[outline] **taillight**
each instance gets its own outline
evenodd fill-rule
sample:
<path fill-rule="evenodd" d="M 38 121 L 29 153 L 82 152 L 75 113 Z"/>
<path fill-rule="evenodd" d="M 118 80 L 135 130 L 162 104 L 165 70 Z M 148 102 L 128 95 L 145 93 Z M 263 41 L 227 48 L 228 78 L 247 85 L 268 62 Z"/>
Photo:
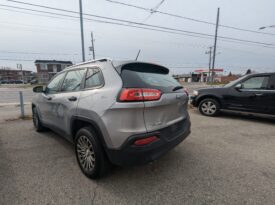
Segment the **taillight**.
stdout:
<path fill-rule="evenodd" d="M 135 145 L 140 146 L 146 145 L 158 140 L 159 139 L 155 136 L 150 136 L 152 137 L 142 138 L 144 139 L 139 139 L 134 142 Z"/>
<path fill-rule="evenodd" d="M 155 89 L 139 88 L 124 88 L 126 89 L 122 89 L 122 90 L 119 97 L 119 101 L 140 101 L 150 101 L 159 100 L 161 96 L 161 91 Z"/>

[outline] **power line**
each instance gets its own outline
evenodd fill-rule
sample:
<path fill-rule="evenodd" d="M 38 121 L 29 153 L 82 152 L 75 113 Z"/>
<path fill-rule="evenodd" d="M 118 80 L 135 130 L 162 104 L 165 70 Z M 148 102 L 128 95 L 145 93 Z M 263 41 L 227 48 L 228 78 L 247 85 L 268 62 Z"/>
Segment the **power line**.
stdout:
<path fill-rule="evenodd" d="M 181 33 L 177 32 L 168 31 L 166 30 L 156 29 L 145 27 L 138 26 L 126 24 L 122 24 L 122 23 L 106 21 L 93 19 L 87 18 L 82 18 L 85 20 L 92 21 L 100 23 L 104 23 L 118 25 L 129 27 L 138 28 L 147 30 L 158 31 L 166 33 L 176 34 L 180 35 L 196 37 L 200 38 L 213 39 L 209 37 L 208 38 L 204 36 L 199 36 L 188 34 Z M 24 10 L 28 10 L 28 11 L 44 13 L 60 16 L 74 18 L 69 20 L 74 20 L 80 18 L 78 17 L 65 14 L 62 14 L 51 12 L 39 10 L 29 9 L 27 8 L 17 7 L 6 5 L 0 4 L 0 6 L 9 7 Z M 30 13 L 26 13 L 31 15 L 35 15 L 37 14 Z M 60 19 L 56 17 L 54 17 L 57 19 Z M 11 11 L 13 11 L 12 9 Z"/>
<path fill-rule="evenodd" d="M 162 0 L 153 8 L 152 8 L 150 13 L 145 19 L 143 22 L 143 23 L 147 21 L 159 8 L 164 2 L 166 0 Z"/>
<path fill-rule="evenodd" d="M 209 34 L 202 33 L 198 32 L 190 31 L 179 29 L 172 28 L 161 26 L 154 25 L 136 22 L 122 19 L 108 17 L 104 16 L 96 15 L 91 14 L 83 13 L 83 15 L 88 16 L 104 19 L 116 21 L 138 25 L 149 27 L 153 27 L 155 28 L 168 30 L 175 31 L 192 34 L 200 35 L 204 36 L 213 37 L 213 35 Z M 78 12 L 64 9 L 57 8 L 41 5 L 35 4 L 19 1 L 11 0 L 7 0 L 16 3 L 32 6 L 37 7 L 55 10 L 59 11 L 72 13 L 76 14 L 80 14 Z M 272 46 L 275 45 L 275 44 L 266 43 L 255 41 L 246 40 L 242 39 L 235 38 L 222 36 L 219 36 L 219 38 L 224 39 L 232 40 L 250 43 L 260 44 L 268 46 Z M 22 10 L 22 7 L 18 7 L 16 8 L 21 8 Z M 44 11 L 40 11 L 38 12 L 42 12 Z"/>
<path fill-rule="evenodd" d="M 215 26 L 215 23 L 207 21 L 196 19 L 175 14 L 159 11 L 158 10 L 154 12 L 157 13 L 168 16 L 179 18 L 196 22 L 201 23 L 202 23 Z M 266 35 L 275 36 L 275 34 L 263 32 L 246 29 L 232 26 L 224 25 L 221 24 L 220 27 L 221 27 L 238 30 L 241 31 L 253 33 L 262 34 Z M 105 0 L 111 3 L 118 4 L 125 6 L 126 6 L 142 10 L 149 12 L 150 12 L 151 9 L 135 5 L 122 2 L 111 0 Z"/>
<path fill-rule="evenodd" d="M 0 58 L 0 60 L 5 61 L 35 61 L 32 59 L 33 60 L 29 59 L 21 59 L 7 58 Z"/>
<path fill-rule="evenodd" d="M 84 18 L 84 20 L 97 22 L 98 23 L 104 23 L 109 24 L 118 25 L 126 27 L 139 28 L 139 29 L 155 31 L 167 33 L 180 35 L 187 36 L 195 37 L 199 38 L 208 39 L 213 39 L 209 37 L 199 36 L 189 34 L 185 34 L 177 32 L 173 32 L 164 30 L 148 28 L 144 27 L 137 26 L 126 24 L 119 23 L 115 22 L 111 22 L 99 20 Z M 28 13 L 19 11 L 11 10 L 7 10 L 9 11 L 21 13 L 32 15 L 38 16 L 42 16 L 35 13 Z M 71 20 L 76 20 L 79 18 L 74 16 L 65 15 L 66 17 L 75 18 L 73 19 L 68 19 Z M 60 15 L 63 16 L 60 14 L 50 12 L 52 14 L 56 15 Z M 55 19 L 59 19 L 59 18 L 55 16 L 51 16 L 55 18 Z M 39 12 L 43 12 L 41 11 L 36 11 Z M 22 8 L 20 9 L 24 9 L 26 8 Z M 1 3 L 0 6 L 2 6 Z M 45 12 L 48 13 L 49 13 L 49 12 Z M 0 9 L 2 9 L 1 7 Z"/>
<path fill-rule="evenodd" d="M 26 14 L 33 15 L 33 13 L 31 13 L 20 11 L 15 10 L 11 9 L 1 8 L 0 9 L 3 10 L 14 12 Z M 36 14 L 36 16 L 40 16 L 45 17 L 52 18 L 56 19 L 58 17 L 54 16 L 40 14 Z M 62 18 L 65 19 L 67 18 Z M 3 6 L 2 4 L 1 6 Z M 62 19 L 61 17 L 60 19 Z"/>
<path fill-rule="evenodd" d="M 4 53 L 19 54 L 27 54 L 34 55 L 32 54 L 47 55 L 75 55 L 79 56 L 79 54 L 75 53 L 50 53 L 36 52 L 32 52 L 18 51 L 2 50 L 0 50 L 0 53 Z"/>
<path fill-rule="evenodd" d="M 97 15 L 83 13 L 83 15 L 97 18 L 110 20 L 114 21 L 118 21 L 120 22 L 133 24 L 143 26 L 152 27 L 156 28 L 161 29 L 176 31 L 193 34 L 205 36 L 212 37 L 214 36 L 212 35 L 198 32 L 188 31 L 172 28 L 160 26 L 148 24 L 137 22 L 121 19 L 108 17 Z M 43 8 L 60 11 L 70 13 L 79 14 L 79 12 L 68 10 L 51 7 L 47 6 L 34 4 L 30 3 L 8 0 L 9 1 L 21 4 L 37 7 Z M 31 9 L 13 6 L 6 5 L 0 4 L 2 6 L 10 7 L 20 9 L 26 10 L 39 12 L 57 15 L 61 15 L 56 13 L 45 11 Z M 71 16 L 63 14 L 62 13 L 63 17 L 64 15 L 70 17 L 74 17 L 76 16 Z"/>
<path fill-rule="evenodd" d="M 119 22 L 114 22 L 85 18 L 84 19 L 98 22 L 103 23 L 114 24 L 128 27 L 132 27 L 139 28 L 147 30 L 153 30 L 158 31 L 165 32 L 169 31 L 175 34 L 177 34 L 190 36 L 202 38 L 200 37 L 206 37 L 213 38 L 213 35 L 209 34 L 178 29 L 160 26 L 147 24 L 136 22 L 125 20 L 107 17 L 96 15 L 88 14 L 84 14 L 83 12 L 83 15 L 97 17 L 95 18 L 99 18 L 106 19 L 126 23 L 128 24 L 117 23 Z M 220 36 L 218 37 L 225 41 L 231 40 L 235 41 L 239 41 L 236 43 L 243 42 L 267 46 L 275 46 L 275 44 L 266 43 L 255 41 L 246 40 L 235 38 Z M 79 17 L 63 14 L 39 10 L 25 8 L 6 5 L 0 4 L 0 6 L 8 7 L 25 10 L 43 13 L 51 14 L 55 15 L 68 17 L 73 18 L 79 18 Z M 78 14 L 78 12 L 62 9 L 39 5 L 28 3 L 9 0 L 10 1 L 18 3 L 25 4 L 33 6 L 46 8 L 60 11 L 73 13 Z M 175 32 L 181 32 L 179 33 L 174 33 Z M 268 47 L 271 48 L 275 48 L 275 47 Z M 133 25 L 128 25 L 130 24 L 135 24 Z M 153 29 L 151 28 L 149 27 L 153 27 Z M 144 26 L 146 27 L 141 27 Z"/>

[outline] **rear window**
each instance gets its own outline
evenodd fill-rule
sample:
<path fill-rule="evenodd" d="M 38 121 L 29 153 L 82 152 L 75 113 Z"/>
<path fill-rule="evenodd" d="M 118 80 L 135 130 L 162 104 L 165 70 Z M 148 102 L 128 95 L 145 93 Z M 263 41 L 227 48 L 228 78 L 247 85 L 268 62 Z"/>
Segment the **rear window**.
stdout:
<path fill-rule="evenodd" d="M 169 71 L 167 68 L 151 64 L 141 63 L 130 63 L 132 64 L 127 64 L 122 67 L 121 70 L 121 75 L 123 82 L 123 87 L 128 88 L 146 88 L 157 89 L 163 92 L 172 92 L 173 88 L 180 85 L 170 74 L 169 76 Z M 180 89 L 179 92 L 181 92 Z"/>

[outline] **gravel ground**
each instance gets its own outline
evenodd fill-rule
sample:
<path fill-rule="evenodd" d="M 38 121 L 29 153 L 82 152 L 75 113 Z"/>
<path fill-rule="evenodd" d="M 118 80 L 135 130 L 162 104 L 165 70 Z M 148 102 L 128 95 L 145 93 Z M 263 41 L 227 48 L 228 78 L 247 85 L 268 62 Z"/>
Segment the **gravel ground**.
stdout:
<path fill-rule="evenodd" d="M 0 123 L 4 123 L 2 122 L 18 119 L 21 115 L 21 110 L 19 105 L 15 104 L 7 104 L 3 105 L 0 105 Z M 32 114 L 31 111 L 31 104 L 25 104 L 24 108 L 25 114 L 26 116 L 30 116 Z"/>
<path fill-rule="evenodd" d="M 117 167 L 106 177 L 97 181 L 90 180 L 82 174 L 76 162 L 73 146 L 62 138 L 51 132 L 37 133 L 33 129 L 31 120 L 19 120 L 0 123 L 0 204 L 144 204 L 246 204 L 256 204 L 275 205 L 275 196 L 275 121 L 226 114 L 216 118 L 210 118 L 202 116 L 195 110 L 191 110 L 192 133 L 186 140 L 159 160 L 144 166 L 121 168 Z"/>

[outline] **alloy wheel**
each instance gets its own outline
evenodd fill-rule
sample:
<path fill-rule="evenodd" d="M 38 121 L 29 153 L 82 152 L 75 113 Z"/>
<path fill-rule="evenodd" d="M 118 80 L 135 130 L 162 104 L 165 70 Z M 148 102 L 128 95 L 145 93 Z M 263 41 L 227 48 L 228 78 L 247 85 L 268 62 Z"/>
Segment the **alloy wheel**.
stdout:
<path fill-rule="evenodd" d="M 217 111 L 217 107 L 214 103 L 210 101 L 208 101 L 204 102 L 201 106 L 201 109 L 203 112 L 204 113 L 207 115 L 212 115 Z"/>
<path fill-rule="evenodd" d="M 89 137 L 84 136 L 80 136 L 78 139 L 77 144 L 77 156 L 81 165 L 83 169 L 89 172 L 93 170 L 95 166 L 95 155 L 92 143 L 91 142 L 88 138 Z"/>

